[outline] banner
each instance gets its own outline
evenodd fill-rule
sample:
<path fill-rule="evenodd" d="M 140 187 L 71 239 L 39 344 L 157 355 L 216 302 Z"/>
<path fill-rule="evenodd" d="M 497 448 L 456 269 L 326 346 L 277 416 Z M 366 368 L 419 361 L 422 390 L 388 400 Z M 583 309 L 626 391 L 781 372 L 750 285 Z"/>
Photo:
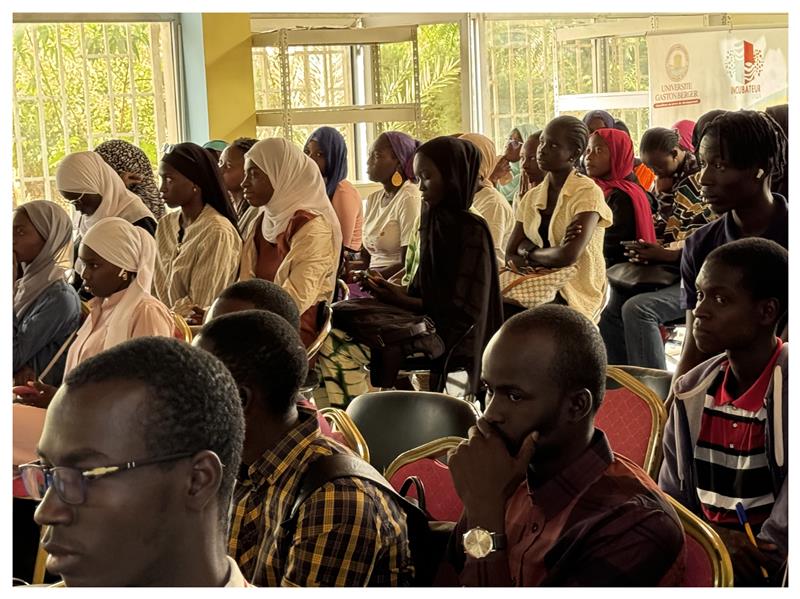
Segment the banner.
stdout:
<path fill-rule="evenodd" d="M 735 110 L 743 108 L 763 111 L 765 107 L 788 102 L 788 28 L 771 29 L 712 31 L 682 34 L 647 35 L 650 84 L 650 116 L 651 126 L 669 127 L 678 120 L 685 119 L 695 120 L 705 112 L 715 109 Z"/>

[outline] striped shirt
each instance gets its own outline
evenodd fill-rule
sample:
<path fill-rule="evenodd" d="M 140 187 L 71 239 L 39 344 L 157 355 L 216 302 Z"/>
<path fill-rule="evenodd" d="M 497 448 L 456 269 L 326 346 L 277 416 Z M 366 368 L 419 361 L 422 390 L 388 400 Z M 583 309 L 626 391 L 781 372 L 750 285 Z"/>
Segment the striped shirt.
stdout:
<path fill-rule="evenodd" d="M 697 492 L 705 518 L 713 523 L 738 527 L 739 523 L 735 509 L 737 503 L 741 502 L 748 514 L 748 519 L 757 534 L 761 525 L 770 515 L 775 500 L 766 449 L 765 431 L 767 417 L 765 399 L 775 362 L 782 348 L 782 342 L 778 338 L 776 350 L 760 376 L 750 388 L 738 397 L 733 397 L 728 391 L 731 369 L 727 361 L 722 364 L 718 377 L 707 392 L 695 454 L 694 463 L 697 479 Z"/>
<path fill-rule="evenodd" d="M 665 244 L 683 240 L 690 235 L 696 229 L 710 222 L 716 218 L 708 205 L 703 203 L 700 195 L 699 176 L 700 167 L 694 155 L 687 151 L 684 160 L 673 176 L 673 184 L 670 191 L 657 194 L 658 209 L 653 215 L 654 222 L 657 238 L 662 239 Z"/>
<path fill-rule="evenodd" d="M 295 533 L 290 539 L 280 524 L 286 520 L 296 498 L 302 477 L 313 460 L 324 455 L 352 452 L 334 441 L 322 436 L 313 410 L 298 407 L 299 421 L 279 443 L 241 473 L 234 493 L 228 553 L 237 561 L 246 579 L 257 586 L 406 586 L 412 582 L 413 574 L 404 512 L 387 494 L 368 481 L 357 478 L 343 478 L 324 484 L 300 506 Z"/>
<path fill-rule="evenodd" d="M 623 456 L 613 453 L 603 432 L 596 428 L 591 444 L 581 456 L 549 480 L 537 482 L 530 470 L 527 483 L 523 481 L 506 504 L 505 523 L 508 550 L 495 552 L 482 559 L 466 558 L 461 538 L 468 528 L 463 516 L 457 525 L 448 548 L 447 563 L 440 571 L 437 583 L 477 586 L 673 586 L 682 580 L 685 566 L 684 533 L 677 515 L 664 494 L 642 469 Z"/>
<path fill-rule="evenodd" d="M 177 243 L 182 213 L 178 211 L 168 213 L 159 222 L 156 232 L 157 253 L 153 286 L 153 294 L 173 311 L 184 317 L 191 315 L 193 306 L 204 308 L 210 305 L 220 292 L 236 280 L 242 244 L 238 231 L 230 221 L 221 215 L 207 203 L 192 224 L 185 228 L 182 243 Z"/>

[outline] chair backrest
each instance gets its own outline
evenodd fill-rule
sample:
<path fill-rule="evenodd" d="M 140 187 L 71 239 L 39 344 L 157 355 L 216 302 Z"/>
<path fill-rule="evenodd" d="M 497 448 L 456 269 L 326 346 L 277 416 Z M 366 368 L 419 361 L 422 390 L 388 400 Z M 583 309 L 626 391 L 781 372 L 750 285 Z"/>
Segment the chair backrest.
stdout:
<path fill-rule="evenodd" d="M 607 367 L 606 392 L 595 419 L 595 424 L 604 431 L 613 450 L 633 461 L 645 470 L 651 477 L 656 478 L 661 460 L 661 444 L 666 418 L 666 412 L 660 399 L 648 388 L 629 374 L 614 367 Z"/>
<path fill-rule="evenodd" d="M 346 411 L 365 438 L 370 451 L 370 463 L 381 472 L 400 454 L 430 441 L 449 436 L 466 437 L 468 429 L 477 422 L 479 415 L 472 403 L 441 393 L 396 390 L 367 393 L 357 397 L 347 406 Z"/>
<path fill-rule="evenodd" d="M 672 375 L 669 371 L 652 368 L 624 365 L 614 365 L 613 367 L 630 375 L 647 387 L 664 403 L 668 397 L 671 387 Z"/>
<path fill-rule="evenodd" d="M 413 476 L 418 478 L 422 484 L 425 496 L 425 508 L 434 520 L 456 522 L 460 517 L 463 510 L 463 505 L 456 491 L 448 466 L 436 458 L 445 455 L 448 450 L 459 445 L 464 439 L 460 437 L 446 437 L 441 439 L 437 439 L 402 453 L 386 469 L 386 478 L 398 492 L 407 478 Z M 411 492 L 406 496 L 418 499 L 415 492 Z M 409 490 L 414 490 L 413 484 Z"/>
<path fill-rule="evenodd" d="M 179 314 L 172 312 L 175 327 L 173 336 L 178 339 L 190 343 L 192 342 L 193 334 L 186 320 Z"/>
<path fill-rule="evenodd" d="M 334 434 L 339 434 L 346 445 L 368 463 L 370 459 L 370 453 L 366 442 L 363 436 L 346 412 L 338 408 L 332 407 L 325 407 L 318 410 L 319 414 L 324 417 L 330 426 Z"/>
<path fill-rule="evenodd" d="M 686 548 L 686 568 L 681 587 L 733 587 L 733 572 L 732 563 L 728 552 L 723 542 L 717 533 L 707 524 L 673 498 L 668 497 L 679 516 L 685 532 Z"/>
<path fill-rule="evenodd" d="M 332 328 L 332 306 L 327 302 L 322 303 L 322 309 L 324 312 L 324 322 L 319 334 L 311 345 L 307 349 L 307 356 L 310 361 L 317 354 Z"/>

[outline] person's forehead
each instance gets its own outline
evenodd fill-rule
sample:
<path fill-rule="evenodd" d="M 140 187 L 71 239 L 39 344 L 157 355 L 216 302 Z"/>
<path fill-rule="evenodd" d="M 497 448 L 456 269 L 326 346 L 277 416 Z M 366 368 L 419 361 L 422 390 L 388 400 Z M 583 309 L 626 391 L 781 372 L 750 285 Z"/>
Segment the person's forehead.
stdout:
<path fill-rule="evenodd" d="M 718 260 L 711 259 L 704 262 L 697 277 L 697 284 L 709 287 L 724 287 L 734 289 L 740 288 L 742 276 L 741 270 Z"/>
<path fill-rule="evenodd" d="M 141 410 L 149 395 L 144 383 L 123 379 L 96 383 L 91 383 L 75 388 L 63 384 L 48 408 L 43 432 L 39 444 L 39 449 L 48 459 L 57 464 L 59 459 L 76 451 L 90 449 L 117 461 L 125 461 L 143 456 L 146 448 L 137 423 L 141 421 Z"/>
<path fill-rule="evenodd" d="M 518 330 L 514 331 L 502 330 L 497 336 L 493 338 L 484 355 L 484 366 L 486 378 L 497 377 L 491 383 L 509 385 L 514 384 L 521 387 L 529 387 L 540 383 L 548 369 L 552 358 L 553 346 L 552 336 L 546 331 L 540 328 L 530 328 L 524 331 Z"/>
<path fill-rule="evenodd" d="M 27 213 L 24 209 L 18 209 L 14 211 L 13 220 L 13 224 L 16 226 L 27 225 L 31 225 L 32 223 Z"/>
<path fill-rule="evenodd" d="M 222 297 L 217 299 L 214 303 L 213 310 L 215 317 L 230 313 L 253 309 L 256 309 L 256 304 L 252 301 L 239 298 L 226 298 Z"/>

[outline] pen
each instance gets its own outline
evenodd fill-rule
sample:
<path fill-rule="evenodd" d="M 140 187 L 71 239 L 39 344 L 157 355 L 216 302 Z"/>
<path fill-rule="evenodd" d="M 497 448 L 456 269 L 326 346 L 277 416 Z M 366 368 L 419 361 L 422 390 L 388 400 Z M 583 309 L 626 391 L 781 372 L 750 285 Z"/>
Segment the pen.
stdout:
<path fill-rule="evenodd" d="M 745 508 L 741 502 L 737 502 L 736 507 L 736 511 L 740 524 L 743 528 L 748 538 L 754 547 L 758 547 L 756 540 L 746 514 Z M 768 580 L 769 579 L 769 575 L 766 569 L 761 565 L 761 572 L 763 577 Z"/>

